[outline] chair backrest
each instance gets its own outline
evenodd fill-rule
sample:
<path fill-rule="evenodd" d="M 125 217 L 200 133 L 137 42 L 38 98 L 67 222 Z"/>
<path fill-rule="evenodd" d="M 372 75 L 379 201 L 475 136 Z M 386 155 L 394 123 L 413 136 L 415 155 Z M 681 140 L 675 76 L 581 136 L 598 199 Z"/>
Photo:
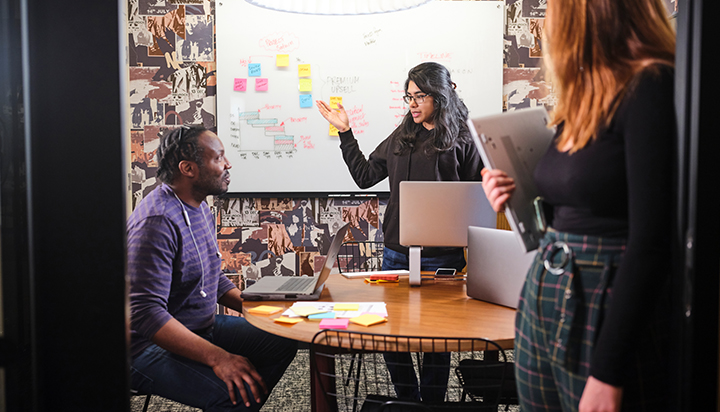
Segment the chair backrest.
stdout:
<path fill-rule="evenodd" d="M 382 269 L 382 264 L 384 243 L 375 241 L 349 241 L 342 244 L 337 257 L 338 266 L 340 273 L 378 271 Z"/>
<path fill-rule="evenodd" d="M 511 379 L 512 368 L 503 349 L 493 341 L 480 338 L 451 338 L 396 336 L 359 332 L 331 330 L 324 330 L 316 334 L 309 346 L 314 377 L 329 404 L 337 403 L 338 410 L 355 411 L 381 411 L 424 410 L 440 411 L 449 410 L 496 410 Z M 385 354 L 395 352 L 449 352 L 451 371 L 444 403 L 417 403 L 397 398 L 393 382 L 388 371 Z M 433 368 L 428 363 L 414 360 L 413 367 L 418 374 L 420 368 Z M 436 366 L 447 370 L 447 366 Z"/>

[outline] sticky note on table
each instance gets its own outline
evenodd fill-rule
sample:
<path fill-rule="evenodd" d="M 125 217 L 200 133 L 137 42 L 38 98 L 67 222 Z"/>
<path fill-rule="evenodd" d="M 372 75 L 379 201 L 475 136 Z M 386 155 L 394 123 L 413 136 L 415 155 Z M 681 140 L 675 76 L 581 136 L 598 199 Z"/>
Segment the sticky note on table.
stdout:
<path fill-rule="evenodd" d="M 255 79 L 255 90 L 258 91 L 267 91 L 268 89 L 268 79 L 266 78 L 259 78 Z"/>
<path fill-rule="evenodd" d="M 233 90 L 236 91 L 246 91 L 247 85 L 247 79 L 243 78 L 235 78 L 234 81 L 234 85 Z"/>
<path fill-rule="evenodd" d="M 326 310 L 321 310 L 311 306 L 301 306 L 297 307 L 292 307 L 290 308 L 296 315 L 305 317 L 310 315 L 327 312 Z"/>
<path fill-rule="evenodd" d="M 347 329 L 349 323 L 349 319 L 322 319 L 319 325 L 319 329 Z"/>
<path fill-rule="evenodd" d="M 263 314 L 267 315 L 279 312 L 283 310 L 283 308 L 274 306 L 265 305 L 261 305 L 253 308 L 249 308 L 247 311 L 250 313 L 255 314 Z"/>
<path fill-rule="evenodd" d="M 257 77 L 261 76 L 261 64 L 259 63 L 252 63 L 248 64 L 248 76 L 253 77 Z"/>
<path fill-rule="evenodd" d="M 342 105 L 342 96 L 331 96 L 329 100 L 330 107 L 333 109 L 337 109 L 339 108 L 338 104 Z"/>
<path fill-rule="evenodd" d="M 299 103 L 301 108 L 311 108 L 313 103 L 311 94 L 303 94 L 299 96 Z"/>
<path fill-rule="evenodd" d="M 273 322 L 280 323 L 291 324 L 295 324 L 303 321 L 303 319 L 301 318 L 291 318 L 286 316 L 282 316 L 273 320 L 275 321 Z"/>
<path fill-rule="evenodd" d="M 349 319 L 349 321 L 367 327 L 376 324 L 381 323 L 386 321 L 386 318 L 383 317 L 376 314 L 363 314 L 363 315 Z"/>
<path fill-rule="evenodd" d="M 359 304 L 357 303 L 335 303 L 333 309 L 336 311 L 358 311 L 359 309 Z"/>
<path fill-rule="evenodd" d="M 336 315 L 335 312 L 331 311 L 330 312 L 326 312 L 314 314 L 309 315 L 307 318 L 311 321 L 321 321 L 324 319 L 335 319 Z"/>
<path fill-rule="evenodd" d="M 299 91 L 302 92 L 307 92 L 312 91 L 312 79 L 308 79 L 302 78 L 303 79 L 299 79 Z"/>
<path fill-rule="evenodd" d="M 310 77 L 311 75 L 311 65 L 309 64 L 299 64 L 298 67 L 298 76 L 301 77 Z"/>
<path fill-rule="evenodd" d="M 281 67 L 285 67 L 289 65 L 289 55 L 287 54 L 277 54 L 276 57 L 276 66 Z"/>

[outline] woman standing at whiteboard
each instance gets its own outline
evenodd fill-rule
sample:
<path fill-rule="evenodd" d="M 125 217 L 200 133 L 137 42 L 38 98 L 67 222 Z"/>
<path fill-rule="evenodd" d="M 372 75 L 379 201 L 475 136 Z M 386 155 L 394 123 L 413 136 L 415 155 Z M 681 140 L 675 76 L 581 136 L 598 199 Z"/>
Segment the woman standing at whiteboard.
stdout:
<path fill-rule="evenodd" d="M 521 293 L 516 323 L 515 368 L 522 410 L 611 411 L 670 410 L 666 353 L 671 279 L 672 165 L 675 148 L 674 73 L 675 37 L 661 0 L 589 0 L 572 2 L 549 1 L 545 25 L 551 70 L 560 95 L 553 122 L 558 126 L 555 140 L 535 169 L 534 178 L 552 219 Z M 499 212 L 515 188 L 512 180 L 501 170 L 483 170 L 483 185 L 491 205 Z"/>
<path fill-rule="evenodd" d="M 399 244 L 399 185 L 401 181 L 479 181 L 482 164 L 479 154 L 472 141 L 467 125 L 468 110 L 457 94 L 449 72 L 444 66 L 429 61 L 412 68 L 405 83 L 404 101 L 410 106 L 400 126 L 388 137 L 366 158 L 360 149 L 350 127 L 348 117 L 341 104 L 338 110 L 332 110 L 326 102 L 316 101 L 319 111 L 339 132 L 340 146 L 344 160 L 356 184 L 363 189 L 371 187 L 384 179 L 389 177 L 390 195 L 383 224 L 384 240 L 383 270 L 408 269 L 408 249 Z M 385 354 L 399 398 L 429 401 L 440 401 L 444 399 L 449 370 L 449 354 L 426 353 L 423 360 L 424 366 L 419 391 L 413 368 L 391 367 L 397 361 L 410 365 L 410 354 Z M 454 268 L 459 271 L 465 267 L 464 248 L 447 248 L 427 247 L 422 250 L 421 270 L 434 271 L 440 267 Z M 411 385 L 397 387 L 400 382 Z"/>

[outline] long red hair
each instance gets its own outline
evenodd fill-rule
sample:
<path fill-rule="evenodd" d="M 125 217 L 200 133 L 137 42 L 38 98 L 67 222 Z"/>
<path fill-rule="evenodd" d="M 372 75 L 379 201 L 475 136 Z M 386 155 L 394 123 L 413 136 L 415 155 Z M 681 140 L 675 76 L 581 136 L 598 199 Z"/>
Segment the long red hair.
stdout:
<path fill-rule="evenodd" d="M 572 141 L 571 153 L 585 147 L 595 136 L 600 127 L 609 124 L 630 82 L 636 74 L 654 64 L 674 65 L 675 53 L 675 34 L 667 16 L 667 10 L 660 0 L 549 0 L 546 19 L 546 51 L 549 56 L 548 65 L 553 75 L 554 86 L 559 94 L 559 100 L 553 114 L 553 125 L 563 124 L 563 131 L 557 142 L 558 149 L 562 149 Z"/>

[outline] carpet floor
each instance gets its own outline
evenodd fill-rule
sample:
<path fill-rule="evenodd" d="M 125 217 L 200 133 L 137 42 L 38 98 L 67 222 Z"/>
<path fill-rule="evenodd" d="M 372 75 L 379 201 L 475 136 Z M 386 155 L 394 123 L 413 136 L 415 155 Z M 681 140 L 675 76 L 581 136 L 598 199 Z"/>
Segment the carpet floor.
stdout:
<path fill-rule="evenodd" d="M 310 394 L 309 349 L 299 349 L 295 359 L 289 366 L 280 382 L 275 386 L 269 399 L 262 407 L 261 412 L 307 412 L 311 411 Z M 166 399 L 153 394 L 147 412 L 200 412 L 201 410 Z M 131 400 L 131 412 L 141 412 L 146 396 L 134 396 Z M 518 412 L 520 407 L 511 404 L 508 410 Z M 500 405 L 499 410 L 506 410 L 504 405 Z M 507 351 L 511 358 L 512 351 Z"/>

